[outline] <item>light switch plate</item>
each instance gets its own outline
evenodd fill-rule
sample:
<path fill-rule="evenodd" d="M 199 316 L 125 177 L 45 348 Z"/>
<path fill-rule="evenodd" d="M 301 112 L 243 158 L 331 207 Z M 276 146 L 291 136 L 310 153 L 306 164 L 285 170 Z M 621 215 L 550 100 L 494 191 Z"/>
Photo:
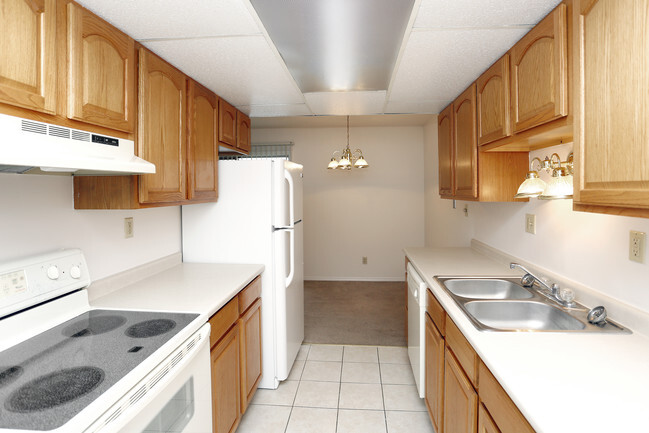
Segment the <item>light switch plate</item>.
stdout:
<path fill-rule="evenodd" d="M 630 231 L 629 246 L 629 259 L 636 262 L 640 263 L 644 263 L 645 239 L 646 235 L 644 232 L 634 231 Z"/>
<path fill-rule="evenodd" d="M 536 219 L 535 214 L 526 214 L 525 221 L 525 231 L 528 233 L 532 234 L 536 234 Z"/>

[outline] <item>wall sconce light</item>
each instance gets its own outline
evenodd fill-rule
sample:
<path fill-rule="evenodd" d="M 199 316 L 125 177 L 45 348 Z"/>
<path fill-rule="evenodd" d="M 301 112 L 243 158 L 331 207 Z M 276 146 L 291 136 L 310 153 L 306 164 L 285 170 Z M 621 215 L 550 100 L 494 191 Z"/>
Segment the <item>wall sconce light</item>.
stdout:
<path fill-rule="evenodd" d="M 342 151 L 334 151 L 327 168 L 332 169 L 350 170 L 353 168 L 367 168 L 369 165 L 364 158 L 361 149 L 356 149 L 353 153 L 350 149 L 349 144 L 349 116 L 347 116 L 347 143 L 346 148 Z M 340 159 L 336 160 L 336 154 L 340 154 Z"/>
<path fill-rule="evenodd" d="M 526 198 L 537 197 L 544 200 L 561 199 L 573 198 L 573 153 L 571 152 L 565 161 L 561 161 L 559 155 L 555 153 L 543 160 L 537 157 L 533 158 L 530 164 L 530 171 L 527 173 L 525 181 L 521 184 L 514 198 Z M 539 170 L 544 170 L 552 173 L 552 178 L 547 184 L 539 178 L 538 171 L 533 169 L 536 161 L 539 165 Z"/>

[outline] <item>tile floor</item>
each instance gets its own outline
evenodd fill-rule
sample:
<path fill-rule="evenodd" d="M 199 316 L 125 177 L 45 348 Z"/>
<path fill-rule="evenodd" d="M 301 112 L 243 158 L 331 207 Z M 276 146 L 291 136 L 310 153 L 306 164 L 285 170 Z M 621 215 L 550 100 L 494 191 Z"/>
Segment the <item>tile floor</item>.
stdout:
<path fill-rule="evenodd" d="M 241 421 L 236 433 L 434 433 L 424 403 L 418 396 L 405 347 L 319 345 L 303 345 L 288 379 L 280 384 L 277 390 L 259 389 Z"/>

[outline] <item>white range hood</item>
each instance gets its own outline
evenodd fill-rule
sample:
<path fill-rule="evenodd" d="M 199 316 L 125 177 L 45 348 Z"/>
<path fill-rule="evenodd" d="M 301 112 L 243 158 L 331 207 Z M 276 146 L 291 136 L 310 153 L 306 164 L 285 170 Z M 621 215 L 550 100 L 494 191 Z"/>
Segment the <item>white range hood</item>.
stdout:
<path fill-rule="evenodd" d="M 155 165 L 136 156 L 134 152 L 134 141 L 59 126 L 6 115 L 0 114 L 0 173 L 24 173 L 88 175 L 118 175 L 155 173 Z"/>

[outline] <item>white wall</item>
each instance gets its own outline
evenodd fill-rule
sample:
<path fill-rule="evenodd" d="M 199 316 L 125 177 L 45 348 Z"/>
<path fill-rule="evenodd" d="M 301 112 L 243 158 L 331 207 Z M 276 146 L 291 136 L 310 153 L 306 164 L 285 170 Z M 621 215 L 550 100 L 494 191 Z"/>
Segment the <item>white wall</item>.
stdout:
<path fill-rule="evenodd" d="M 326 166 L 334 150 L 342 150 L 346 143 L 346 128 L 296 128 L 252 129 L 252 143 L 294 142 L 293 160 L 304 165 L 305 278 L 312 280 L 356 280 L 403 281 L 403 248 L 407 246 L 423 246 L 424 232 L 424 194 L 423 127 L 350 127 L 350 145 L 351 149 L 361 148 L 371 167 L 364 170 L 354 169 L 346 172 L 327 170 Z M 368 256 L 368 265 L 360 264 L 363 256 Z"/>
<path fill-rule="evenodd" d="M 130 211 L 73 210 L 73 198 L 72 177 L 64 176 L 0 174 L 0 261 L 62 248 L 80 248 L 84 251 L 92 280 L 97 280 L 181 251 L 180 210 L 178 206 L 172 207 Z M 125 239 L 123 229 L 124 217 L 134 217 L 134 238 Z"/>

